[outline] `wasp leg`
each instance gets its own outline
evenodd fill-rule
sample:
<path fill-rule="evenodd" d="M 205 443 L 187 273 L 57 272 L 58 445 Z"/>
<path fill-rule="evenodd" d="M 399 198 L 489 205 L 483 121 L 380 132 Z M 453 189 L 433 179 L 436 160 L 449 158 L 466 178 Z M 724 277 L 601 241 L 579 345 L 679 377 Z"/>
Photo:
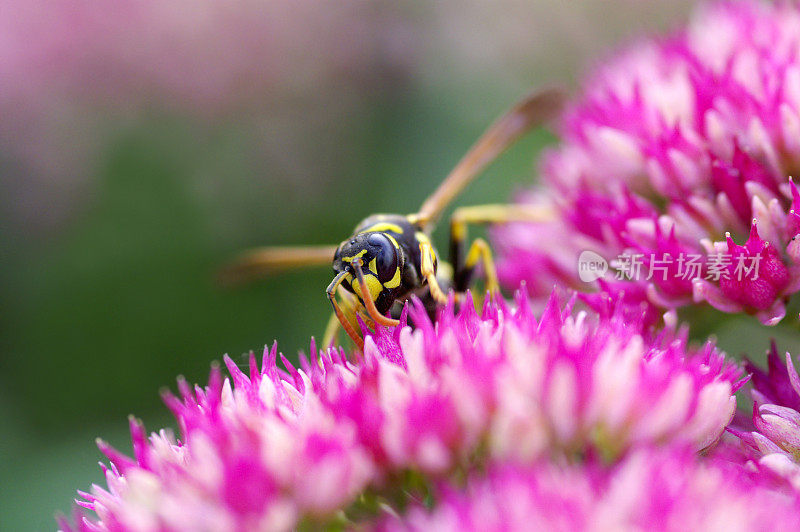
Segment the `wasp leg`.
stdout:
<path fill-rule="evenodd" d="M 551 209 L 539 206 L 498 204 L 464 207 L 456 209 L 451 217 L 450 238 L 450 259 L 454 269 L 454 288 L 457 293 L 463 293 L 468 289 L 475 267 L 482 260 L 485 273 L 487 290 L 493 293 L 499 289 L 495 267 L 490 247 L 486 241 L 480 238 L 473 241 L 465 257 L 464 253 L 468 224 L 491 224 L 517 222 L 540 222 L 551 220 L 553 216 Z"/>
<path fill-rule="evenodd" d="M 322 345 L 325 348 L 331 347 L 334 343 L 340 326 L 340 322 L 336 313 L 334 312 L 330 317 L 326 326 L 325 331 L 323 338 Z"/>
<path fill-rule="evenodd" d="M 492 252 L 487 242 L 482 238 L 477 238 L 472 243 L 462 266 L 459 270 L 456 278 L 462 278 L 464 285 L 455 284 L 457 293 L 461 293 L 467 290 L 468 284 L 475 269 L 479 261 L 483 264 L 484 273 L 487 291 L 493 294 L 499 291 L 499 284 L 494 263 Z"/>
<path fill-rule="evenodd" d="M 436 277 L 435 256 L 432 246 L 427 240 L 420 243 L 421 261 L 421 275 L 427 280 L 429 287 L 429 291 L 434 300 L 440 304 L 447 304 L 447 297 L 442 290 Z"/>
<path fill-rule="evenodd" d="M 336 297 L 336 293 L 347 272 L 341 272 L 335 277 L 326 290 L 327 296 L 334 309 L 334 314 L 344 329 L 359 349 L 363 349 L 364 342 L 360 335 L 356 333 L 347 317 L 337 302 Z M 348 308 L 348 312 L 354 312 Z"/>

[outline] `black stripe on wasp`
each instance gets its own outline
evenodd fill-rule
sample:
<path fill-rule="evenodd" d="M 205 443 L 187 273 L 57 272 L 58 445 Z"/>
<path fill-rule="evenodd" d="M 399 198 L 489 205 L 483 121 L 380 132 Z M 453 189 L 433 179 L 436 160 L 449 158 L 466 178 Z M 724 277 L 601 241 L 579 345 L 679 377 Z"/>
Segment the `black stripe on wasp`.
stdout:
<path fill-rule="evenodd" d="M 367 325 L 395 326 L 400 322 L 396 319 L 403 302 L 413 295 L 420 297 L 430 308 L 447 303 L 446 290 L 452 289 L 457 297 L 468 289 L 477 265 L 482 264 L 487 292 L 496 292 L 498 285 L 491 250 L 485 240 L 477 238 L 466 248 L 468 224 L 493 224 L 523 221 L 535 222 L 550 219 L 552 214 L 541 209 L 522 205 L 485 205 L 456 208 L 450 219 L 450 267 L 439 261 L 430 237 L 441 214 L 457 195 L 493 161 L 527 132 L 550 121 L 560 113 L 564 99 L 560 90 L 543 90 L 529 95 L 494 122 L 462 158 L 433 194 L 425 201 L 418 212 L 406 215 L 394 214 L 373 214 L 357 225 L 352 235 L 337 246 L 271 247 L 250 250 L 233 261 L 222 273 L 223 279 L 229 282 L 255 278 L 275 271 L 309 265 L 332 264 L 335 276 L 325 292 L 334 310 L 322 344 L 330 346 L 340 325 L 359 348 L 364 348 L 358 317 Z"/>

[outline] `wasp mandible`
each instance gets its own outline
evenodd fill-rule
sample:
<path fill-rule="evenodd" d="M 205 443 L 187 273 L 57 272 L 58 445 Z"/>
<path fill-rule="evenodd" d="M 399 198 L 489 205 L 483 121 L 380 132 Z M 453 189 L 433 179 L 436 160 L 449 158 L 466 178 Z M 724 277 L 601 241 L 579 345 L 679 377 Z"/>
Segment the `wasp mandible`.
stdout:
<path fill-rule="evenodd" d="M 450 222 L 450 268 L 443 267 L 431 242 L 430 235 L 443 211 L 457 195 L 493 161 L 527 132 L 550 121 L 560 113 L 564 100 L 561 90 L 547 89 L 527 96 L 492 124 L 462 158 L 433 194 L 425 201 L 418 212 L 406 215 L 394 214 L 372 214 L 357 225 L 352 235 L 337 246 L 279 247 L 253 249 L 236 259 L 223 273 L 228 278 L 252 278 L 277 269 L 332 263 L 335 276 L 325 291 L 334 311 L 326 331 L 323 345 L 330 345 L 340 325 L 359 348 L 363 348 L 363 339 L 357 331 L 359 315 L 366 324 L 397 325 L 400 321 L 386 314 L 414 294 L 440 305 L 447 302 L 446 288 L 452 288 L 457 295 L 466 292 L 477 265 L 482 263 L 487 291 L 494 292 L 499 289 L 490 247 L 484 239 L 475 239 L 465 253 L 468 224 L 491 224 L 524 221 L 536 222 L 551 218 L 552 214 L 535 207 L 519 205 L 484 205 L 458 208 L 453 212 Z M 453 275 L 441 275 L 446 268 Z"/>

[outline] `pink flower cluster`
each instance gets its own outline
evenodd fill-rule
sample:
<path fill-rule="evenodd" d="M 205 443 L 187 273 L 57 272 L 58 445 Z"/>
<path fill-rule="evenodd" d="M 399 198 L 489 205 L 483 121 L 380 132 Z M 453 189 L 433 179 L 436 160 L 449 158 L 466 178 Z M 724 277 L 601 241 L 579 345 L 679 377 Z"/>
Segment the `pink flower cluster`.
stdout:
<path fill-rule="evenodd" d="M 793 530 L 800 527 L 799 499 L 797 495 L 772 489 L 730 462 L 714 457 L 700 460 L 694 454 L 680 450 L 661 450 L 643 449 L 631 454 L 612 468 L 560 466 L 541 463 L 529 468 L 503 467 L 490 471 L 487 475 L 468 480 L 466 490 L 445 489 L 441 501 L 432 512 L 417 507 L 403 519 L 390 519 L 383 527 L 391 531 L 414 530 L 463 531 L 504 530 L 600 531 L 617 530 L 723 530 L 728 532 L 743 531 Z"/>
<path fill-rule="evenodd" d="M 276 348 L 266 352 L 260 369 L 251 355 L 248 376 L 226 357 L 230 378 L 225 379 L 215 367 L 208 388 L 191 388 L 181 381 L 179 397 L 165 396 L 181 428 L 181 440 L 164 431 L 147 438 L 141 425 L 132 421 L 134 459 L 100 445 L 112 464 L 106 470 L 107 489 L 95 485 L 82 504 L 98 515 L 98 522 L 81 521 L 88 530 L 230 530 L 289 529 L 301 523 L 330 522 L 338 510 L 356 507 L 369 494 L 379 501 L 394 501 L 408 490 L 408 471 L 428 482 L 446 481 L 483 463 L 532 463 L 553 455 L 572 463 L 588 457 L 613 462 L 633 447 L 686 446 L 698 451 L 717 441 L 735 412 L 734 392 L 741 384 L 740 373 L 710 343 L 698 350 L 688 349 L 683 332 L 646 333 L 618 312 L 596 314 L 561 306 L 554 296 L 540 318 L 536 319 L 526 299 L 520 295 L 513 307 L 501 301 L 486 304 L 480 316 L 471 304 L 445 308 L 433 324 L 419 303 L 410 313 L 417 329 L 401 326 L 367 335 L 363 357 L 357 364 L 346 361 L 343 351 L 332 348 L 304 361 L 298 370 L 283 358 L 284 370 L 275 365 Z"/>
<path fill-rule="evenodd" d="M 739 2 L 722 1 L 701 8 L 687 28 L 665 39 L 639 41 L 601 65 L 583 86 L 580 95 L 564 116 L 560 129 L 562 141 L 544 157 L 541 169 L 544 186 L 523 196 L 520 200 L 552 206 L 558 214 L 553 221 L 535 227 L 516 225 L 496 231 L 495 245 L 503 252 L 498 272 L 509 287 L 524 281 L 545 294 L 555 282 L 582 290 L 602 288 L 623 293 L 632 304 L 643 302 L 664 309 L 705 301 L 723 312 L 746 312 L 771 325 L 784 318 L 786 299 L 800 288 L 800 244 L 794 239 L 800 230 L 800 193 L 790 178 L 800 167 L 800 11 L 793 3 Z M 703 255 L 703 268 L 710 268 L 711 258 L 725 253 L 733 258 L 721 280 L 682 276 L 677 262 L 673 262 L 666 276 L 617 281 L 611 274 L 590 285 L 578 280 L 578 256 L 589 249 L 610 261 L 621 254 L 642 254 L 646 266 L 651 257 Z M 758 278 L 736 276 L 734 270 L 740 258 L 749 261 L 758 255 L 760 266 Z"/>

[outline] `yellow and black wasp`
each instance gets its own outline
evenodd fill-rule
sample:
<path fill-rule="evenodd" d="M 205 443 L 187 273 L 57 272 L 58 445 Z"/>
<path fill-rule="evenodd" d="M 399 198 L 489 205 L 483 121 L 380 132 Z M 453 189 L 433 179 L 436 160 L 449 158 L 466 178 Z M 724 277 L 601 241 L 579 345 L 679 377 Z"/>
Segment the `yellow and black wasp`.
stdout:
<path fill-rule="evenodd" d="M 369 216 L 356 226 L 353 234 L 337 246 L 260 248 L 246 252 L 223 272 L 227 278 L 250 278 L 282 268 L 332 263 L 335 276 L 325 292 L 335 311 L 326 331 L 323 345 L 330 345 L 340 324 L 359 348 L 363 348 L 363 339 L 359 333 L 358 316 L 367 324 L 397 325 L 399 320 L 386 316 L 409 297 L 416 295 L 435 304 L 447 303 L 446 288 L 452 288 L 457 295 L 467 291 L 476 266 L 482 262 L 487 291 L 494 292 L 498 287 L 491 251 L 485 240 L 476 238 L 465 253 L 468 224 L 490 224 L 520 221 L 540 221 L 551 216 L 539 209 L 521 205 L 488 205 L 464 207 L 455 210 L 450 221 L 450 267 L 441 266 L 430 236 L 441 213 L 455 197 L 497 157 L 528 131 L 549 121 L 559 113 L 563 102 L 562 92 L 555 90 L 544 90 L 529 95 L 497 120 L 478 140 L 415 214 L 378 214 Z"/>

